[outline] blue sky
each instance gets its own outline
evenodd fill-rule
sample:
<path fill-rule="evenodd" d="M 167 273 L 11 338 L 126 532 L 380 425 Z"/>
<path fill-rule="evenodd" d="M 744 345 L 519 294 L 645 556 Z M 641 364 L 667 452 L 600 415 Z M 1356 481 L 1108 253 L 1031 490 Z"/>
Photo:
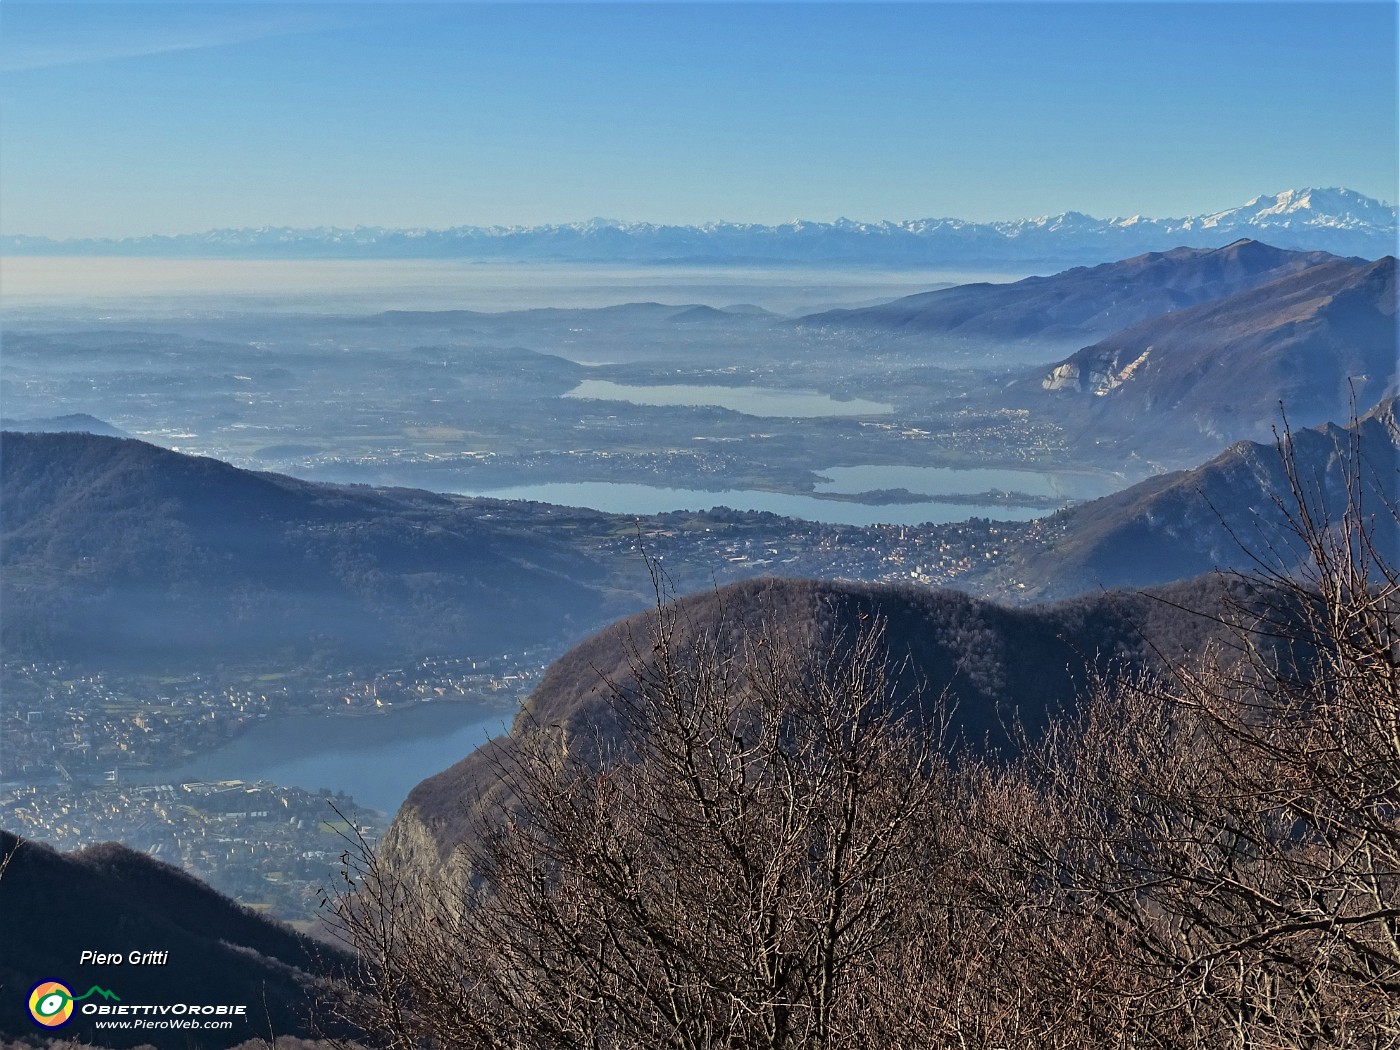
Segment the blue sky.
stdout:
<path fill-rule="evenodd" d="M 119 236 L 259 225 L 431 226 L 566 222 L 597 216 L 671 222 L 951 216 L 983 221 L 1077 210 L 1092 214 L 1170 216 L 1218 210 L 1288 187 L 1344 185 L 1394 203 L 1397 177 L 1397 6 L 1393 3 L 564 4 L 29 4 L 6 0 L 0 10 L 0 226 L 6 233 Z"/>

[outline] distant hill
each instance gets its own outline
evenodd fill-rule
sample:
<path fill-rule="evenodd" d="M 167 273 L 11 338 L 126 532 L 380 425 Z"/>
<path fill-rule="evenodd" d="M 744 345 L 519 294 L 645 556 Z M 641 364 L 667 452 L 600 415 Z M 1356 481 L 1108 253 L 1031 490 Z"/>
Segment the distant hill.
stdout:
<path fill-rule="evenodd" d="M 317 981 L 349 962 L 340 952 L 257 915 L 180 870 L 112 842 L 65 854 L 0 830 L 0 913 L 6 947 L 0 955 L 0 1037 L 34 1037 L 44 1034 L 30 1019 L 24 1004 L 32 985 L 47 979 L 62 981 L 78 996 L 95 984 L 116 994 L 123 1004 L 245 1004 L 248 1021 L 236 1021 L 230 1032 L 208 1033 L 97 1030 L 79 1014 L 55 1034 L 105 1046 L 230 1047 L 259 1036 L 310 1034 Z M 83 950 L 117 953 L 168 951 L 164 965 L 80 965 Z"/>
<path fill-rule="evenodd" d="M 118 665 L 153 659 L 177 662 L 274 658 L 399 661 L 418 652 L 517 650 L 595 624 L 610 614 L 609 580 L 604 569 L 564 541 L 527 535 L 492 522 L 491 503 L 409 491 L 315 484 L 164 450 L 141 442 L 85 434 L 6 434 L 0 440 L 0 563 L 3 567 L 3 642 L 8 658 L 95 659 Z"/>
<path fill-rule="evenodd" d="M 1282 512 L 1274 500 L 1288 493 L 1287 480 L 1275 446 L 1241 441 L 1200 467 L 1150 478 L 1121 492 L 1061 512 L 1013 542 L 1006 565 L 998 571 L 1000 587 L 1030 598 L 1057 598 L 1100 589 L 1150 586 L 1223 568 L 1252 569 L 1254 556 L 1286 571 L 1302 553 L 1289 540 Z M 1400 528 L 1385 516 L 1384 506 L 1400 507 L 1400 430 L 1393 396 L 1347 430 L 1331 424 L 1293 432 L 1295 458 L 1315 509 L 1336 521 L 1345 505 L 1346 461 L 1354 444 L 1362 461 L 1361 496 L 1377 517 L 1377 542 L 1392 561 L 1400 560 Z"/>
<path fill-rule="evenodd" d="M 693 304 L 665 304 L 649 301 L 640 301 L 588 308 L 566 307 L 531 307 L 503 312 L 488 312 L 469 310 L 432 310 L 420 311 L 398 310 L 385 311 L 359 320 L 362 325 L 377 326 L 439 327 L 445 325 L 456 327 L 472 323 L 495 321 L 505 318 L 520 320 L 572 319 L 581 313 L 599 317 L 612 317 L 627 321 L 666 321 L 694 308 L 711 309 Z"/>
<path fill-rule="evenodd" d="M 912 295 L 870 308 L 829 311 L 801 318 L 799 324 L 863 328 L 981 340 L 1012 340 L 1075 341 L 1101 336 L 1156 317 L 1270 283 L 1276 279 L 1324 265 L 1358 266 L 1363 260 L 1341 260 L 1325 252 L 1288 251 L 1251 240 L 1240 240 L 1220 249 L 1177 248 L 1092 267 L 1079 267 L 1047 277 L 1034 277 L 1008 284 L 973 284 Z"/>
<path fill-rule="evenodd" d="M 685 323 L 730 320 L 736 315 L 733 311 L 727 311 L 704 305 L 696 305 L 685 309 L 673 315 L 670 319 L 676 323 Z M 757 316 L 741 311 L 738 316 Z"/>
<path fill-rule="evenodd" d="M 1013 609 L 953 591 L 914 587 L 779 579 L 750 580 L 679 600 L 676 606 L 677 650 L 691 637 L 745 623 L 756 637 L 776 623 L 816 658 L 878 619 L 887 621 L 886 639 L 902 692 L 918 705 L 930 707 L 946 689 L 955 706 L 955 731 L 974 744 L 1005 745 L 1007 727 L 1019 719 L 1034 733 L 1059 708 L 1072 704 L 1090 663 L 1114 659 L 1137 667 L 1199 648 L 1219 627 L 1211 618 L 1184 612 L 1178 606 L 1218 613 L 1223 592 L 1218 582 L 1209 578 L 1165 587 L 1166 603 L 1136 594 L 1099 595 L 1065 603 Z M 416 787 L 401 808 L 385 842 L 397 863 L 431 869 L 446 862 L 469 828 L 471 801 L 490 791 L 516 742 L 539 727 L 569 727 L 569 737 L 583 747 L 599 733 L 605 744 L 612 730 L 605 682 L 632 682 L 628 653 L 633 648 L 654 661 L 651 640 L 654 611 L 626 619 L 587 639 L 553 664 L 517 718 L 509 736 L 499 738 Z"/>
<path fill-rule="evenodd" d="M 1396 260 L 1389 257 L 1361 267 L 1343 259 L 1315 265 L 1229 296 L 1147 320 L 1082 349 L 1034 381 L 1027 380 L 1018 403 L 1081 419 L 1087 427 L 1124 431 L 1149 438 L 1158 430 L 1199 433 L 1213 439 L 1260 438 L 1277 422 L 1280 401 L 1296 422 L 1305 425 L 1346 417 L 1353 391 L 1363 412 L 1394 388 L 1397 367 Z"/>
<path fill-rule="evenodd" d="M 38 432 L 45 433 L 72 432 L 94 434 L 113 437 L 129 437 L 124 431 L 102 420 L 85 413 L 78 413 L 53 417 L 17 418 L 0 418 L 0 431 Z"/>
<path fill-rule="evenodd" d="M 1287 190 L 1274 195 L 1261 195 L 1240 206 L 1193 217 L 1154 219 L 1138 215 L 1101 220 L 1078 212 L 984 223 L 944 217 L 862 223 L 843 218 L 830 223 L 800 220 L 774 225 L 716 222 L 692 227 L 600 219 L 555 225 L 429 229 L 268 227 L 218 230 L 172 236 L 57 241 L 43 237 L 12 234 L 0 237 L 0 252 L 18 255 L 75 255 L 272 258 L 447 258 L 524 261 L 850 265 L 946 266 L 1097 262 L 1189 244 L 1204 248 L 1222 247 L 1241 238 L 1261 239 L 1285 248 L 1376 258 L 1396 251 L 1397 208 L 1345 188 Z"/>

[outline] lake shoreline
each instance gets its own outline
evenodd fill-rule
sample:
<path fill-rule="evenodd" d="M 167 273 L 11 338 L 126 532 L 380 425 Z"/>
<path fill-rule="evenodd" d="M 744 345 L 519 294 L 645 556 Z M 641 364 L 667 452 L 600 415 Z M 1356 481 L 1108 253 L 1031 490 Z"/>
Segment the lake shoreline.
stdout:
<path fill-rule="evenodd" d="M 493 736 L 507 732 L 517 710 L 461 701 L 428 701 L 381 712 L 294 714 L 270 717 L 245 725 L 229 741 L 208 752 L 170 765 L 129 770 L 126 783 L 149 784 L 231 780 L 264 781 L 311 790 L 328 789 L 348 795 L 358 804 L 391 816 L 417 783 L 457 762 Z"/>

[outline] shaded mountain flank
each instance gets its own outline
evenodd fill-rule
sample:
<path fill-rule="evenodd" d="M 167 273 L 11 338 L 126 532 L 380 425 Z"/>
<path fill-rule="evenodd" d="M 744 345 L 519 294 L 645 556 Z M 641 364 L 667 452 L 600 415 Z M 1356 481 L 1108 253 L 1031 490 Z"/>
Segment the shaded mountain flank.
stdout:
<path fill-rule="evenodd" d="M 0 531 L 5 613 L 1 638 L 10 658 L 57 658 L 127 666 L 152 657 L 167 661 L 270 659 L 400 660 L 424 652 L 517 650 L 591 627 L 627 609 L 612 606 L 606 569 L 568 543 L 493 522 L 492 503 L 412 491 L 315 484 L 164 450 L 146 443 L 80 434 L 6 434 L 0 444 Z"/>
<path fill-rule="evenodd" d="M 0 955 L 0 1035 L 14 1037 L 43 1035 L 23 1006 L 31 988 L 40 980 L 61 980 L 80 996 L 96 983 L 127 1004 L 244 1004 L 248 1021 L 236 1021 L 228 1032 L 96 1029 L 79 1014 L 54 1034 L 119 1048 L 151 1043 L 164 1047 L 230 1047 L 256 1037 L 312 1034 L 318 984 L 350 961 L 341 952 L 260 916 L 176 868 L 113 842 L 65 853 L 0 830 L 0 920 L 3 924 L 5 949 Z M 165 964 L 80 965 L 84 950 L 117 953 L 168 951 Z"/>
<path fill-rule="evenodd" d="M 753 579 L 677 600 L 675 611 L 677 652 L 692 638 L 720 632 L 727 649 L 778 627 L 815 661 L 871 623 L 885 621 L 885 638 L 901 692 L 912 704 L 932 711 L 945 691 L 954 708 L 952 733 L 976 746 L 1007 747 L 1009 726 L 1019 722 L 1034 734 L 1054 712 L 1073 703 L 1091 665 L 1142 666 L 1198 650 L 1221 629 L 1213 618 L 1183 611 L 1186 607 L 1219 615 L 1227 585 L 1210 577 L 1162 588 L 1163 602 L 1141 594 L 1113 593 L 1050 605 L 1010 608 L 955 591 L 902 586 L 782 579 Z M 565 731 L 572 741 L 607 740 L 612 726 L 608 682 L 625 686 L 635 680 L 632 661 L 638 652 L 646 662 L 655 661 L 652 641 L 656 610 L 623 620 L 584 641 L 554 663 L 517 717 L 509 735 L 495 739 L 450 768 L 418 784 L 402 806 L 384 843 L 393 863 L 414 870 L 459 873 L 452 853 L 472 827 L 474 801 L 493 790 L 502 764 L 529 733 Z M 1244 597 L 1248 589 L 1234 584 L 1234 595 Z"/>
<path fill-rule="evenodd" d="M 1037 276 L 1006 284 L 977 283 L 912 295 L 881 305 L 860 309 L 827 311 L 801 318 L 799 324 L 882 329 L 916 335 L 944 336 L 983 341 L 1033 340 L 1058 343 L 1096 338 L 1149 319 L 1258 287 L 1324 265 L 1353 269 L 1363 263 L 1361 259 L 1342 259 L 1324 252 L 1287 251 L 1251 240 L 1241 240 L 1219 249 L 1177 248 L 1090 267 L 1078 267 L 1050 276 Z"/>
<path fill-rule="evenodd" d="M 1112 495 L 1076 506 L 1041 521 L 1012 542 L 1007 559 L 987 585 L 993 589 L 1030 598 L 1061 598 L 1097 589 L 1149 586 L 1221 569 L 1250 570 L 1260 562 L 1278 570 L 1294 571 L 1305 555 L 1287 529 L 1285 512 L 1294 509 L 1279 446 L 1241 441 L 1198 468 L 1155 476 Z M 1345 429 L 1333 424 L 1292 431 L 1292 452 L 1311 512 L 1322 520 L 1339 521 L 1346 504 L 1348 480 L 1355 474 L 1363 510 L 1374 516 L 1375 536 L 1383 554 L 1393 560 L 1400 556 L 1400 526 L 1385 510 L 1400 505 L 1400 429 L 1393 395 Z"/>
<path fill-rule="evenodd" d="M 1343 259 L 1313 266 L 1231 296 L 1147 320 L 1081 350 L 1044 373 L 1024 379 L 1007 390 L 1014 402 L 1076 421 L 1085 433 L 1132 433 L 1139 447 L 1149 447 L 1154 435 L 1200 435 L 1215 439 L 1263 438 L 1278 421 L 1281 401 L 1296 424 L 1305 426 L 1347 417 L 1352 396 L 1363 413 L 1395 389 L 1397 356 L 1395 258 L 1389 257 L 1360 267 Z"/>

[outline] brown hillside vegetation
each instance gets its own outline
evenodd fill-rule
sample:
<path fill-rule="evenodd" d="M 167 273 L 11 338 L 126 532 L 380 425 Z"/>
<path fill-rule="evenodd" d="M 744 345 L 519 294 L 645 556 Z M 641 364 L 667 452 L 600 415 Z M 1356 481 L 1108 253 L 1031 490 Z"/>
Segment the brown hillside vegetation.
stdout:
<path fill-rule="evenodd" d="M 364 959 L 363 978 L 346 989 L 342 1008 L 388 1047 L 708 1047 L 1347 1048 L 1400 1046 L 1400 577 L 1378 550 L 1377 536 L 1400 527 L 1393 510 L 1348 504 L 1339 519 L 1315 507 L 1285 445 L 1295 536 L 1310 558 L 1297 573 L 1262 569 L 1245 588 L 1219 593 L 1213 641 L 1088 670 L 1075 704 L 1014 750 L 960 746 L 952 707 L 903 673 L 904 624 L 856 601 L 816 624 L 726 614 L 699 630 L 684 626 L 686 606 L 664 605 L 623 647 L 623 664 L 608 667 L 594 733 L 565 717 L 514 732 L 475 781 L 470 832 L 458 841 L 460 879 L 429 868 L 396 868 L 366 848 L 347 858 L 350 888 L 334 908 L 342 933 Z"/>
<path fill-rule="evenodd" d="M 977 747 L 1007 748 L 1014 725 L 1038 735 L 1053 713 L 1071 705 L 1090 679 L 1090 668 L 1111 660 L 1126 668 L 1158 665 L 1164 653 L 1178 657 L 1200 651 L 1218 634 L 1227 596 L 1248 602 L 1248 589 L 1207 577 L 1162 587 L 1151 596 L 1121 592 L 1088 596 L 1051 605 L 1009 608 L 955 591 L 902 586 L 777 579 L 748 580 L 679 600 L 667 615 L 673 616 L 671 644 L 689 649 L 709 638 L 741 659 L 748 642 L 778 625 L 791 644 L 813 660 L 858 635 L 863 625 L 882 622 L 890 674 L 907 706 L 930 718 L 946 718 L 948 733 Z M 476 819 L 468 800 L 497 783 L 499 769 L 534 732 L 562 733 L 581 749 L 596 735 L 608 739 L 616 730 L 613 692 L 634 686 L 639 670 L 652 671 L 651 637 L 659 627 L 657 611 L 628 618 L 585 640 L 554 662 L 509 733 L 418 785 L 406 800 L 385 841 L 390 853 L 404 862 L 435 869 L 451 858 Z"/>

